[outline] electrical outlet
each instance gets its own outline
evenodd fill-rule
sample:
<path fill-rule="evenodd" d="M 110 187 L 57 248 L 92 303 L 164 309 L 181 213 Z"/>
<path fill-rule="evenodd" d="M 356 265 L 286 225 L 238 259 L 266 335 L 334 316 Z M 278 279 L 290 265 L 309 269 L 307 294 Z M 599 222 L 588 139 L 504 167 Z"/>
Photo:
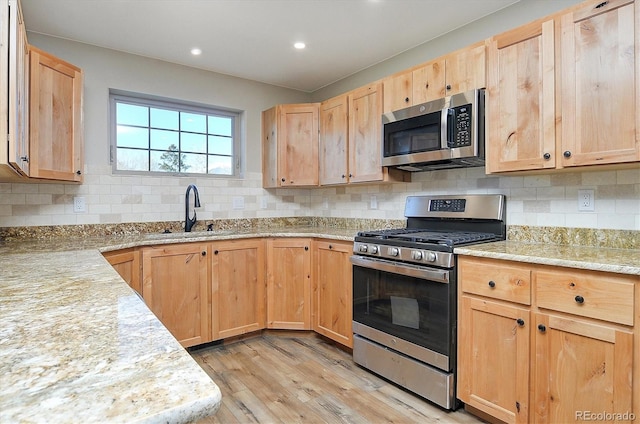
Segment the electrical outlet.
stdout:
<path fill-rule="evenodd" d="M 370 198 L 370 209 L 376 209 L 378 208 L 378 204 L 377 197 L 376 195 L 371 195 Z"/>
<path fill-rule="evenodd" d="M 81 213 L 86 212 L 86 207 L 85 198 L 76 196 L 74 199 L 73 207 L 75 213 Z"/>
<path fill-rule="evenodd" d="M 594 189 L 584 189 L 582 190 L 578 190 L 578 211 L 595 211 L 595 206 Z"/>
<path fill-rule="evenodd" d="M 244 209 L 245 205 L 244 204 L 244 198 L 239 196 L 235 197 L 233 197 L 232 201 L 232 205 L 234 210 L 240 210 Z"/>

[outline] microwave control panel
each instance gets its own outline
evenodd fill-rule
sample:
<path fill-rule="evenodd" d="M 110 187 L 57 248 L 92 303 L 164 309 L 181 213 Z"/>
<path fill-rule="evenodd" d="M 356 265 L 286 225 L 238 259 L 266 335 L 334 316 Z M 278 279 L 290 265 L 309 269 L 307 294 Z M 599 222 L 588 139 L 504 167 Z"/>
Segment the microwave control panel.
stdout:
<path fill-rule="evenodd" d="M 448 140 L 448 148 L 454 148 L 468 146 L 472 145 L 472 137 L 471 130 L 472 126 L 471 119 L 471 104 L 457 107 L 449 109 L 449 121 L 448 125 L 450 130 Z"/>

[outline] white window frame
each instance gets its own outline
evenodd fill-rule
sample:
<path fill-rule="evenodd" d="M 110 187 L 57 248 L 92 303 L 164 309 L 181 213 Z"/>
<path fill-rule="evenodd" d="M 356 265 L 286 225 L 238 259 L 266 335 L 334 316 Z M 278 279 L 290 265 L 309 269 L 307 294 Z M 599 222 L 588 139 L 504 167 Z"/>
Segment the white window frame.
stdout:
<path fill-rule="evenodd" d="M 217 107 L 147 95 L 111 89 L 109 93 L 109 124 L 110 162 L 113 174 L 138 175 L 161 176 L 181 176 L 215 178 L 243 178 L 243 173 L 241 150 L 241 130 L 242 112 L 237 110 Z M 181 112 L 194 113 L 201 113 L 209 115 L 229 117 L 233 119 L 232 138 L 232 174 L 199 173 L 129 170 L 117 169 L 117 103 L 124 103 L 148 107 L 169 109 Z"/>

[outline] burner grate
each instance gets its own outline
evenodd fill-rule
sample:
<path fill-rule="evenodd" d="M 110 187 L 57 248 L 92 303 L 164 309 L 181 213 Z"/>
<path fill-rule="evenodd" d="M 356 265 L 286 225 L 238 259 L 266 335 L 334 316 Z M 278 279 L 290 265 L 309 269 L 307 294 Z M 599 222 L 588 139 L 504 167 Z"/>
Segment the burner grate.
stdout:
<path fill-rule="evenodd" d="M 357 236 L 374 238 L 382 240 L 395 240 L 414 243 L 429 244 L 437 244 L 452 247 L 458 245 L 496 239 L 496 235 L 492 233 L 472 232 L 432 231 L 426 231 L 423 229 L 414 229 L 405 228 L 401 229 L 389 229 L 359 232 Z"/>

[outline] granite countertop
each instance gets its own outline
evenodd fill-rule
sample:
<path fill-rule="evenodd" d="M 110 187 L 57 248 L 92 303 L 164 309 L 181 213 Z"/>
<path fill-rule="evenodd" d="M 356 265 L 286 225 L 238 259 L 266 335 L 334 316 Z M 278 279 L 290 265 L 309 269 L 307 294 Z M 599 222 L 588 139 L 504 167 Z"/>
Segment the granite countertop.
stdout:
<path fill-rule="evenodd" d="M 621 249 L 583 246 L 572 246 L 508 241 L 503 241 L 456 248 L 454 252 L 461 255 L 475 256 L 539 264 L 609 272 L 634 275 L 640 275 L 640 252 L 636 249 Z"/>
<path fill-rule="evenodd" d="M 189 422 L 216 413 L 222 395 L 216 385 L 102 256 L 101 252 L 146 245 L 259 237 L 313 237 L 352 241 L 356 230 L 299 227 L 295 228 L 260 230 L 231 230 L 207 232 L 159 234 L 160 233 L 63 239 L 0 241 L 0 374 L 2 378 L 0 389 L 0 422 L 45 422 L 49 423 L 92 422 L 172 422 Z"/>
<path fill-rule="evenodd" d="M 221 399 L 220 390 L 153 314 L 139 297 L 120 277 L 97 250 L 37 253 L 3 253 L 0 257 L 0 371 L 3 380 L 0 388 L 0 422 L 45 422 L 49 423 L 94 422 L 187 422 L 216 413 Z"/>

